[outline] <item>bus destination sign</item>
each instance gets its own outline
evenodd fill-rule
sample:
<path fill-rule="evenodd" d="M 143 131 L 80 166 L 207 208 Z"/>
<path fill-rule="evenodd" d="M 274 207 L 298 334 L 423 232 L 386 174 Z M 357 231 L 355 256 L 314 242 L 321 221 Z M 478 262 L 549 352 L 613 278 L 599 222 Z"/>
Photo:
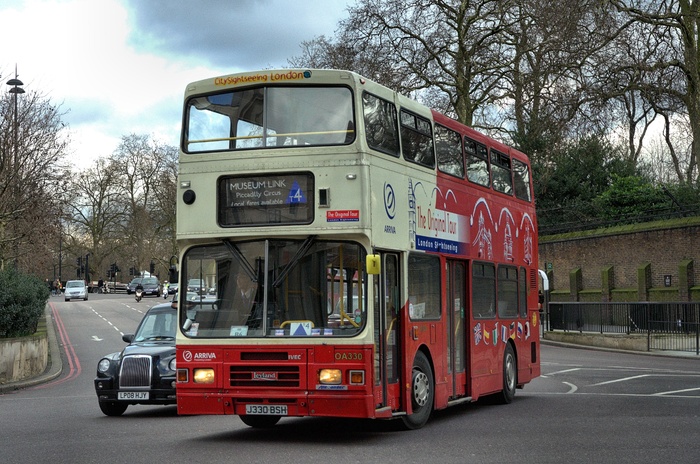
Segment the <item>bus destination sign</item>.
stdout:
<path fill-rule="evenodd" d="M 314 178 L 310 172 L 299 173 L 271 174 L 252 176 L 228 176 L 220 178 L 218 184 L 218 222 L 223 227 L 231 227 L 253 225 L 284 224 L 310 224 L 313 219 L 314 195 Z"/>

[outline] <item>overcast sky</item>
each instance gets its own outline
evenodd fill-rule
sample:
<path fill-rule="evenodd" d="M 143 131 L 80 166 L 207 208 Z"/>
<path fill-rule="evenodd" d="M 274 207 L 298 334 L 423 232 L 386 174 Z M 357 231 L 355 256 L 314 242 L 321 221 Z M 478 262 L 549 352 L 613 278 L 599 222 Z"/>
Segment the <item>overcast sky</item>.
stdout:
<path fill-rule="evenodd" d="M 264 68 L 288 66 L 288 59 L 301 54 L 300 42 L 322 35 L 333 37 L 339 22 L 347 16 L 346 6 L 355 0 L 4 0 L 0 0 L 0 78 L 3 93 L 9 89 L 4 83 L 14 76 L 15 66 L 26 91 L 39 91 L 65 112 L 64 120 L 70 127 L 72 157 L 83 167 L 91 166 L 93 158 L 109 155 L 116 149 L 122 136 L 133 133 L 150 135 L 169 145 L 178 145 L 183 92 L 187 83 L 212 76 Z"/>

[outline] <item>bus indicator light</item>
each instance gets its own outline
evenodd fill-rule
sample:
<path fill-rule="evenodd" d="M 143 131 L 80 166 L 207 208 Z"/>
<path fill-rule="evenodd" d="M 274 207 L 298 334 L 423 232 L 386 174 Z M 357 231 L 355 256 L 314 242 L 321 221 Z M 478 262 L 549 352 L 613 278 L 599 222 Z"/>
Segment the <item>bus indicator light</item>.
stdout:
<path fill-rule="evenodd" d="M 351 370 L 348 375 L 349 377 L 349 383 L 352 385 L 364 385 L 365 381 L 365 372 L 360 370 Z"/>

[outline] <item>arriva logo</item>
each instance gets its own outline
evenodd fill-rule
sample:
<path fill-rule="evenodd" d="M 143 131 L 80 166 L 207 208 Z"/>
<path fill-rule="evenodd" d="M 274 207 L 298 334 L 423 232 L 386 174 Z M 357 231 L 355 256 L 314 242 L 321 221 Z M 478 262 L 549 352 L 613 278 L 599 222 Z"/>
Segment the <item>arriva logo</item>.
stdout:
<path fill-rule="evenodd" d="M 396 212 L 396 198 L 395 193 L 393 187 L 388 183 L 384 183 L 384 202 L 385 210 L 387 215 L 390 219 L 394 219 Z"/>
<path fill-rule="evenodd" d="M 184 361 L 189 362 L 194 361 L 192 360 L 198 361 L 202 361 L 215 360 L 217 355 L 213 352 L 197 353 L 193 354 L 191 351 L 187 350 L 183 352 L 183 357 Z"/>

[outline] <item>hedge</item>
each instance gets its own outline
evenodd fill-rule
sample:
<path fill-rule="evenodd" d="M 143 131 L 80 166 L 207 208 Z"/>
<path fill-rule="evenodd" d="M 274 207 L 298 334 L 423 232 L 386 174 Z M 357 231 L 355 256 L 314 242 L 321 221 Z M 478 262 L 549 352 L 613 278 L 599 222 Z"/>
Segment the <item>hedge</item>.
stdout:
<path fill-rule="evenodd" d="M 27 275 L 10 268 L 0 271 L 0 338 L 11 338 L 31 335 L 36 332 L 38 322 L 43 313 L 49 298 L 49 290 L 47 285 L 35 276 Z"/>

